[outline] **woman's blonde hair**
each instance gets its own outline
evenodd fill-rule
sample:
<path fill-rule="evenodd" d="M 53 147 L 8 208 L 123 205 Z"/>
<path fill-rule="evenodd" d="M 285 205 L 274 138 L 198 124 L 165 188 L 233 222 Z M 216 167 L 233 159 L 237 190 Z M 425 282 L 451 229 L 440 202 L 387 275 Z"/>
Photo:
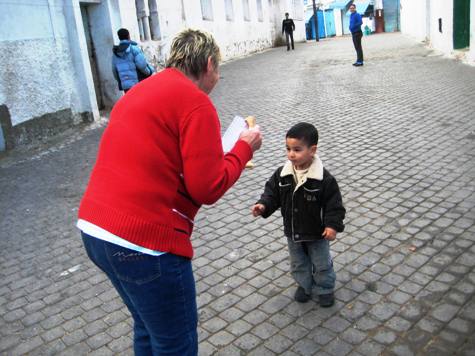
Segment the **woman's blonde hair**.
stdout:
<path fill-rule="evenodd" d="M 177 34 L 177 35 L 173 40 L 171 45 L 170 56 L 167 61 L 166 66 L 167 68 L 172 67 L 178 68 L 186 74 L 195 78 L 199 78 L 202 73 L 206 72 L 208 58 L 211 57 L 212 62 L 216 69 L 221 59 L 221 57 L 219 48 L 212 35 L 200 30 L 186 29 Z"/>

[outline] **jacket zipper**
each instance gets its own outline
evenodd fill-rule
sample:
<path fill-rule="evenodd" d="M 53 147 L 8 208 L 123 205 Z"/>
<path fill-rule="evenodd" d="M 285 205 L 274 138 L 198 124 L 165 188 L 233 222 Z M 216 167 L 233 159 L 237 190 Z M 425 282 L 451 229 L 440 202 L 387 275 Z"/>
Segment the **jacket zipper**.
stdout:
<path fill-rule="evenodd" d="M 292 236 L 292 240 L 295 242 L 294 222 L 294 197 L 295 191 L 293 191 L 292 194 L 291 212 L 291 218 Z"/>

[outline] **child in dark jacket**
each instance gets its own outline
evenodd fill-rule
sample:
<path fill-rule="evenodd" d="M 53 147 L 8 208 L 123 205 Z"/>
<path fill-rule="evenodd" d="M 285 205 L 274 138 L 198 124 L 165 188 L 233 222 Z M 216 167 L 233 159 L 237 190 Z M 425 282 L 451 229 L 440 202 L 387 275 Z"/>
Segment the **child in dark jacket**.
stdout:
<path fill-rule="evenodd" d="M 330 252 L 329 241 L 333 241 L 336 237 L 337 232 L 342 232 L 344 228 L 343 220 L 346 212 L 342 202 L 341 194 L 336 179 L 324 168 L 320 159 L 317 155 L 318 131 L 314 126 L 308 123 L 297 123 L 286 134 L 287 161 L 284 166 L 278 168 L 266 183 L 264 192 L 259 200 L 251 209 L 254 216 L 268 217 L 280 207 L 283 218 L 284 233 L 287 238 L 291 264 L 291 273 L 298 286 L 294 297 L 297 302 L 306 302 L 310 300 L 312 287 L 316 286 L 320 307 L 331 307 L 334 303 L 334 289 L 336 277 Z"/>

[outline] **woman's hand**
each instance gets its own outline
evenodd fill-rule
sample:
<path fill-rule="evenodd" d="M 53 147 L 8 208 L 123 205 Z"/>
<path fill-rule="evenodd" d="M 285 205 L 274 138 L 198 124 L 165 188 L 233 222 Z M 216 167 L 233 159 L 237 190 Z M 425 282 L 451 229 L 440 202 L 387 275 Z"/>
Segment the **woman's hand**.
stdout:
<path fill-rule="evenodd" d="M 257 125 L 252 128 L 247 130 L 245 130 L 240 134 L 239 139 L 240 139 L 246 142 L 250 145 L 252 152 L 256 151 L 261 147 L 262 143 L 262 137 L 260 129 L 261 128 Z"/>

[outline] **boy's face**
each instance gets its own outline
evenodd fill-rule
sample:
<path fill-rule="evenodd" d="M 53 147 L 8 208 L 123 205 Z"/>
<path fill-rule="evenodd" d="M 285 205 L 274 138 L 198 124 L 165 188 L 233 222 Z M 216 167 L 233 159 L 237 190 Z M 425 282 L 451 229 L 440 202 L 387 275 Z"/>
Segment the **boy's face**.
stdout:
<path fill-rule="evenodd" d="M 310 146 L 303 141 L 299 139 L 293 138 L 286 138 L 287 157 L 292 163 L 296 169 L 300 170 L 308 168 L 311 164 L 314 156 L 317 150 L 317 145 Z"/>

